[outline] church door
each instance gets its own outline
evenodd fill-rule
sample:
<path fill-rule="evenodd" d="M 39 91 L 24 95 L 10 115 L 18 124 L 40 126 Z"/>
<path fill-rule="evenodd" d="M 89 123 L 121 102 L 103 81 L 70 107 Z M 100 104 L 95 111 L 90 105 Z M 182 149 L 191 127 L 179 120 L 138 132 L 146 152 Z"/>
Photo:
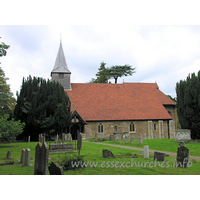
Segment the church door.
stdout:
<path fill-rule="evenodd" d="M 71 128 L 72 141 L 73 140 L 77 140 L 77 136 L 79 132 L 79 126 L 77 125 L 73 125 Z"/>

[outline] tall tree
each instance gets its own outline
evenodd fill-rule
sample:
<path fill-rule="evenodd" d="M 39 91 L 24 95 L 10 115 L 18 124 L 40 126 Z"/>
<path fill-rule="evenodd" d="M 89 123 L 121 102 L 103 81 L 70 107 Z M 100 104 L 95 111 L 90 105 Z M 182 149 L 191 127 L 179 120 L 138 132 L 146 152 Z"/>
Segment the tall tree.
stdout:
<path fill-rule="evenodd" d="M 198 138 L 200 138 L 200 72 L 199 70 L 197 77 L 194 73 L 188 76 L 186 80 L 182 80 L 176 84 L 177 102 L 177 112 L 179 120 L 181 127 L 187 129 L 191 129 L 192 137 L 193 139 Z"/>
<path fill-rule="evenodd" d="M 10 90 L 10 86 L 7 83 L 8 78 L 5 77 L 5 75 L 4 71 L 0 68 L 0 116 L 2 116 L 6 114 L 12 114 L 13 111 L 15 106 L 16 101 L 14 97 L 13 98 L 13 94 Z"/>
<path fill-rule="evenodd" d="M 135 69 L 137 68 L 132 68 L 132 66 L 126 64 L 126 65 L 121 66 L 117 65 L 113 66 L 110 68 L 109 67 L 108 73 L 108 77 L 111 78 L 113 77 L 115 80 L 115 84 L 117 84 L 117 80 L 119 77 L 131 75 L 136 72 Z"/>
<path fill-rule="evenodd" d="M 6 50 L 11 46 L 4 44 L 6 43 L 1 42 L 0 45 L 0 57 L 5 56 L 6 56 L 7 52 Z M 0 38 L 1 38 L 1 37 L 0 36 Z M 1 64 L 1 63 L 0 62 L 0 64 Z"/>
<path fill-rule="evenodd" d="M 89 82 L 92 83 L 108 83 L 108 78 L 109 80 L 108 73 L 108 68 L 105 67 L 106 63 L 105 62 L 101 62 L 100 65 L 101 66 L 97 69 L 99 70 L 96 75 L 97 78 L 96 79 L 92 78 L 93 79 Z"/>
<path fill-rule="evenodd" d="M 65 131 L 69 124 L 71 119 L 70 107 L 71 103 L 67 95 L 64 91 L 63 86 L 57 82 L 53 82 L 49 80 L 44 79 L 30 76 L 26 79 L 23 78 L 20 94 L 17 94 L 17 103 L 15 107 L 14 113 L 14 117 L 18 120 L 18 119 L 26 123 L 23 135 L 25 137 L 31 135 L 32 140 L 37 140 L 40 133 L 44 133 L 48 136 L 53 135 L 57 133 L 59 134 Z"/>

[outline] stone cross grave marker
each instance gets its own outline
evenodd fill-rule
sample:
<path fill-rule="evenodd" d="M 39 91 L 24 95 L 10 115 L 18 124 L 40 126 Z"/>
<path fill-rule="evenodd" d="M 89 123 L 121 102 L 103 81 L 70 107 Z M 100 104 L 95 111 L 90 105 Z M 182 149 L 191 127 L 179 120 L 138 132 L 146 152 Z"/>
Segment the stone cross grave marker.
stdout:
<path fill-rule="evenodd" d="M 21 156 L 21 158 L 20 163 L 23 164 L 25 163 L 25 149 L 22 149 Z"/>
<path fill-rule="evenodd" d="M 144 147 L 144 158 L 149 158 L 149 148 L 146 144 Z"/>
<path fill-rule="evenodd" d="M 10 159 L 11 157 L 11 151 L 8 151 L 7 154 L 6 159 Z"/>
<path fill-rule="evenodd" d="M 154 162 L 155 160 L 158 161 L 162 161 L 163 162 L 164 161 L 165 163 L 165 158 L 166 154 L 160 152 L 156 152 L 155 150 L 154 155 Z"/>
<path fill-rule="evenodd" d="M 36 147 L 35 152 L 35 162 L 34 171 L 34 175 L 47 175 L 48 173 L 48 163 L 49 149 L 46 143 L 41 143 L 39 142 Z"/>
<path fill-rule="evenodd" d="M 48 167 L 50 175 L 64 175 L 63 168 L 57 163 L 51 162 L 50 166 Z"/>
<path fill-rule="evenodd" d="M 178 149 L 177 150 L 177 166 L 180 167 L 187 168 L 188 166 L 190 154 L 190 150 L 186 147 L 185 148 L 185 144 L 184 142 L 180 142 L 179 145 Z"/>

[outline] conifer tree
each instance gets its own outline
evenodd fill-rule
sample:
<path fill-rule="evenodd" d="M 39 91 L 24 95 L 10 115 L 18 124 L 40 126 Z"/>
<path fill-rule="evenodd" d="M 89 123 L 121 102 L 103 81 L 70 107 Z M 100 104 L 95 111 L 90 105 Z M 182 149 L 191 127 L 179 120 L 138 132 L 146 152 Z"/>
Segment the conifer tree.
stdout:
<path fill-rule="evenodd" d="M 40 133 L 44 133 L 48 136 L 65 132 L 65 130 L 69 124 L 71 118 L 70 109 L 70 101 L 68 97 L 64 91 L 64 89 L 62 85 L 56 82 L 35 77 L 30 76 L 26 79 L 23 78 L 20 94 L 17 94 L 17 103 L 14 112 L 15 119 L 19 119 L 26 124 L 23 135 L 25 137 L 31 135 L 33 140 L 37 140 Z"/>
<path fill-rule="evenodd" d="M 192 137 L 193 139 L 200 138 L 200 72 L 199 70 L 197 77 L 194 73 L 188 76 L 186 80 L 182 80 L 176 84 L 177 102 L 177 112 L 181 126 L 181 128 L 187 129 L 191 129 Z"/>

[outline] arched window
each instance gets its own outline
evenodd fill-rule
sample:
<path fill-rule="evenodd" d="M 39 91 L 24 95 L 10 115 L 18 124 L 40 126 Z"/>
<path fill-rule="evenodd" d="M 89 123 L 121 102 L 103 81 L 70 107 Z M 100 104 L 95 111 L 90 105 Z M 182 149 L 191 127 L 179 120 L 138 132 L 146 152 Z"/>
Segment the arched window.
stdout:
<path fill-rule="evenodd" d="M 114 132 L 117 133 L 117 126 L 114 127 Z"/>
<path fill-rule="evenodd" d="M 98 133 L 103 133 L 103 125 L 100 123 L 98 126 Z"/>
<path fill-rule="evenodd" d="M 131 122 L 130 127 L 130 132 L 134 132 L 135 130 L 135 128 L 133 122 Z"/>

